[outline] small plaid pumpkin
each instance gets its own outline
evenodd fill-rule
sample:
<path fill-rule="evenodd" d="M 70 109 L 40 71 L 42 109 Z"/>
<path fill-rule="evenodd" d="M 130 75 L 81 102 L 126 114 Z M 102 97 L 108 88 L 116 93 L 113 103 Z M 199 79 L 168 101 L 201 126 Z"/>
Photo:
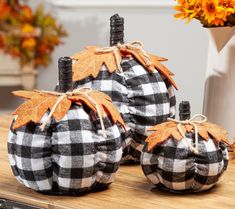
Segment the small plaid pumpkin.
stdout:
<path fill-rule="evenodd" d="M 10 163 L 14 174 L 18 181 L 31 189 L 48 194 L 71 195 L 77 195 L 90 191 L 103 189 L 113 182 L 115 174 L 119 166 L 122 154 L 120 131 L 120 127 L 115 124 L 108 115 L 102 120 L 105 127 L 106 139 L 103 135 L 101 127 L 100 119 L 94 111 L 90 109 L 87 105 L 81 101 L 77 103 L 72 102 L 71 106 L 64 116 L 59 121 L 52 117 L 47 123 L 43 131 L 40 126 L 47 120 L 49 112 L 45 113 L 38 123 L 33 119 L 20 127 L 15 128 L 19 114 L 13 122 L 9 133 L 8 148 Z M 30 93 L 23 92 L 25 99 Z M 25 103 L 15 111 L 18 113 Z M 113 109 L 111 99 L 109 107 Z M 72 101 L 74 101 L 74 97 L 71 95 Z M 31 108 L 34 108 L 32 101 Z M 25 116 L 21 114 L 21 119 Z M 31 99 L 33 101 L 34 95 Z"/>
<path fill-rule="evenodd" d="M 174 192 L 198 192 L 210 189 L 215 185 L 227 167 L 229 158 L 226 144 L 229 144 L 225 130 L 213 124 L 206 122 L 198 122 L 193 120 L 182 121 L 178 122 L 175 120 L 163 123 L 151 128 L 154 132 L 146 139 L 147 143 L 144 148 L 141 157 L 141 163 L 143 171 L 147 178 L 156 186 L 163 189 Z M 198 130 L 196 134 L 195 128 Z"/>

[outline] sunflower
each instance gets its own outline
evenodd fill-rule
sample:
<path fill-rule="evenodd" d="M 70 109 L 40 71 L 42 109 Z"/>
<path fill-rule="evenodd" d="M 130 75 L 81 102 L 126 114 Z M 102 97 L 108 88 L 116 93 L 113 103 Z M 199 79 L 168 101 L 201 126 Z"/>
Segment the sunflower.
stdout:
<path fill-rule="evenodd" d="M 200 20 L 203 25 L 207 27 L 231 25 L 235 25 L 235 0 L 176 0 L 177 4 L 178 5 L 174 8 L 180 13 L 175 14 L 175 18 L 186 19 L 188 23 L 190 20 L 194 18 Z"/>
<path fill-rule="evenodd" d="M 214 22 L 216 18 L 218 13 L 218 9 L 219 1 L 217 0 L 212 0 L 214 1 L 208 0 L 204 0 L 202 4 L 203 14 L 204 17 L 206 21 L 210 24 L 212 24 L 213 20 Z"/>
<path fill-rule="evenodd" d="M 225 25 L 225 21 L 223 19 L 219 18 L 216 17 L 211 23 L 211 25 L 216 26 L 224 26 Z"/>
<path fill-rule="evenodd" d="M 176 18 L 183 19 L 187 19 L 187 23 L 188 22 L 192 19 L 196 17 L 201 10 L 201 5 L 200 7 L 201 1 L 202 0 L 178 0 L 178 5 L 173 8 L 179 12 L 180 13 L 178 13 L 174 15 Z"/>
<path fill-rule="evenodd" d="M 234 9 L 235 7 L 235 0 L 219 0 L 219 6 L 223 6 L 225 8 L 230 8 Z"/>
<path fill-rule="evenodd" d="M 235 0 L 219 0 L 219 6 L 217 7 L 218 11 L 217 17 L 223 19 L 225 21 L 227 21 L 227 17 L 232 14 L 235 13 Z"/>

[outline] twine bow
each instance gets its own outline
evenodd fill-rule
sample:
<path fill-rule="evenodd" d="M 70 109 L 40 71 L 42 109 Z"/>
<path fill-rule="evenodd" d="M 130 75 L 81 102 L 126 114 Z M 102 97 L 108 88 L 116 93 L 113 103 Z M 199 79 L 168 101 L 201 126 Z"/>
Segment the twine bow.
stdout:
<path fill-rule="evenodd" d="M 65 98 L 69 97 L 70 96 L 75 96 L 82 95 L 88 99 L 96 108 L 98 116 L 100 121 L 103 137 L 107 138 L 107 135 L 106 135 L 104 123 L 101 111 L 98 104 L 97 103 L 89 94 L 92 90 L 91 88 L 84 87 L 82 88 L 76 89 L 72 91 L 70 91 L 63 93 L 47 91 L 39 91 L 41 92 L 50 94 L 60 96 L 52 108 L 49 115 L 45 119 L 40 127 L 40 128 L 42 131 L 44 130 L 46 125 L 53 115 L 53 114 L 55 111 L 60 102 Z"/>
<path fill-rule="evenodd" d="M 207 117 L 201 114 L 195 114 L 191 119 L 187 120 L 183 120 L 183 121 L 170 118 L 168 118 L 168 121 L 172 121 L 177 123 L 177 128 L 180 133 L 183 137 L 187 143 L 191 151 L 198 155 L 199 154 L 199 150 L 198 133 L 198 128 L 197 124 L 199 124 L 203 123 L 207 121 Z M 181 127 L 182 125 L 186 125 L 184 124 L 189 124 L 193 126 L 195 131 L 195 147 L 193 147 L 191 143 L 188 140 Z M 202 119 L 198 120 L 200 119 L 196 120 L 196 119 L 200 117 Z"/>
<path fill-rule="evenodd" d="M 121 64 L 121 61 L 119 57 L 119 53 L 117 53 L 121 50 L 129 49 L 130 50 L 139 50 L 142 54 L 144 57 L 144 61 L 147 66 L 150 66 L 152 64 L 151 60 L 149 56 L 145 51 L 144 48 L 143 50 L 144 45 L 141 41 L 135 40 L 137 41 L 128 42 L 130 43 L 122 44 L 118 43 L 117 45 L 109 47 L 100 48 L 96 50 L 96 53 L 106 53 L 113 52 L 114 54 L 115 59 L 119 72 L 122 72 Z"/>

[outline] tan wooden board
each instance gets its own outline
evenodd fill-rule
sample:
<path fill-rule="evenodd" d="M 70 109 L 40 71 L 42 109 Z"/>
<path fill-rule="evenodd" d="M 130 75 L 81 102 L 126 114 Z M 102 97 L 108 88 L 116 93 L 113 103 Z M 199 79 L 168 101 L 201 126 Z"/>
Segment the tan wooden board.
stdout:
<path fill-rule="evenodd" d="M 0 50 L 0 86 L 22 86 L 23 88 L 27 90 L 31 90 L 35 87 L 36 83 L 37 72 L 33 65 L 31 64 L 26 65 L 22 67 L 21 67 L 19 58 L 16 58 L 3 52 L 3 50 Z"/>
<path fill-rule="evenodd" d="M 67 208 L 82 209 L 153 209 L 196 209 L 200 208 L 205 209 L 235 209 L 235 164 L 229 164 L 228 170 L 223 176 L 219 183 L 211 190 L 203 193 L 187 194 L 173 194 L 155 189 L 153 185 L 146 180 L 139 165 L 129 165 L 121 166 L 118 172 L 115 183 L 112 184 L 109 189 L 99 192 L 91 193 L 81 197 L 59 196 L 49 196 L 40 194 L 25 187 L 19 183 L 17 181 L 12 174 L 7 155 L 7 141 L 8 129 L 12 117 L 7 115 L 0 117 L 0 198 L 14 200 L 45 208 L 54 208 L 63 209 Z"/>

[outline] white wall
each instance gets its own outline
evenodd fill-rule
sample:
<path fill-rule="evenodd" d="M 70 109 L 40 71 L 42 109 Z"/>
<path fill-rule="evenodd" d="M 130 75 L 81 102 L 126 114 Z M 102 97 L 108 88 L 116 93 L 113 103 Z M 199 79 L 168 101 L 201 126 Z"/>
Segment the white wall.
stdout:
<path fill-rule="evenodd" d="M 57 59 L 61 56 L 71 55 L 76 52 L 82 50 L 85 45 L 108 45 L 109 41 L 109 17 L 115 13 L 118 13 L 125 18 L 125 42 L 138 39 L 144 42 L 146 50 L 170 59 L 166 65 L 176 74 L 175 79 L 180 89 L 177 93 L 177 99 L 178 103 L 182 100 L 190 100 L 193 113 L 201 112 L 202 108 L 203 100 L 204 82 L 206 70 L 207 51 L 208 43 L 207 30 L 201 27 L 201 25 L 195 21 L 187 25 L 181 21 L 175 20 L 173 16 L 174 12 L 172 7 L 159 7 L 155 6 L 151 7 L 145 6 L 144 8 L 138 7 L 123 7 L 119 6 L 115 8 L 109 7 L 90 7 L 85 6 L 71 9 L 66 8 L 60 9 L 53 7 L 51 9 L 65 26 L 69 33 L 69 37 L 64 39 L 65 45 L 58 47 L 53 55 L 53 62 L 48 69 L 40 69 L 38 80 L 38 88 L 43 89 L 52 90 L 57 82 Z M 9 88 L 4 95 L 8 100 L 0 100 L 0 110 L 14 108 L 18 102 L 8 96 Z M 37 0 L 32 0 L 30 3 L 35 4 Z"/>

